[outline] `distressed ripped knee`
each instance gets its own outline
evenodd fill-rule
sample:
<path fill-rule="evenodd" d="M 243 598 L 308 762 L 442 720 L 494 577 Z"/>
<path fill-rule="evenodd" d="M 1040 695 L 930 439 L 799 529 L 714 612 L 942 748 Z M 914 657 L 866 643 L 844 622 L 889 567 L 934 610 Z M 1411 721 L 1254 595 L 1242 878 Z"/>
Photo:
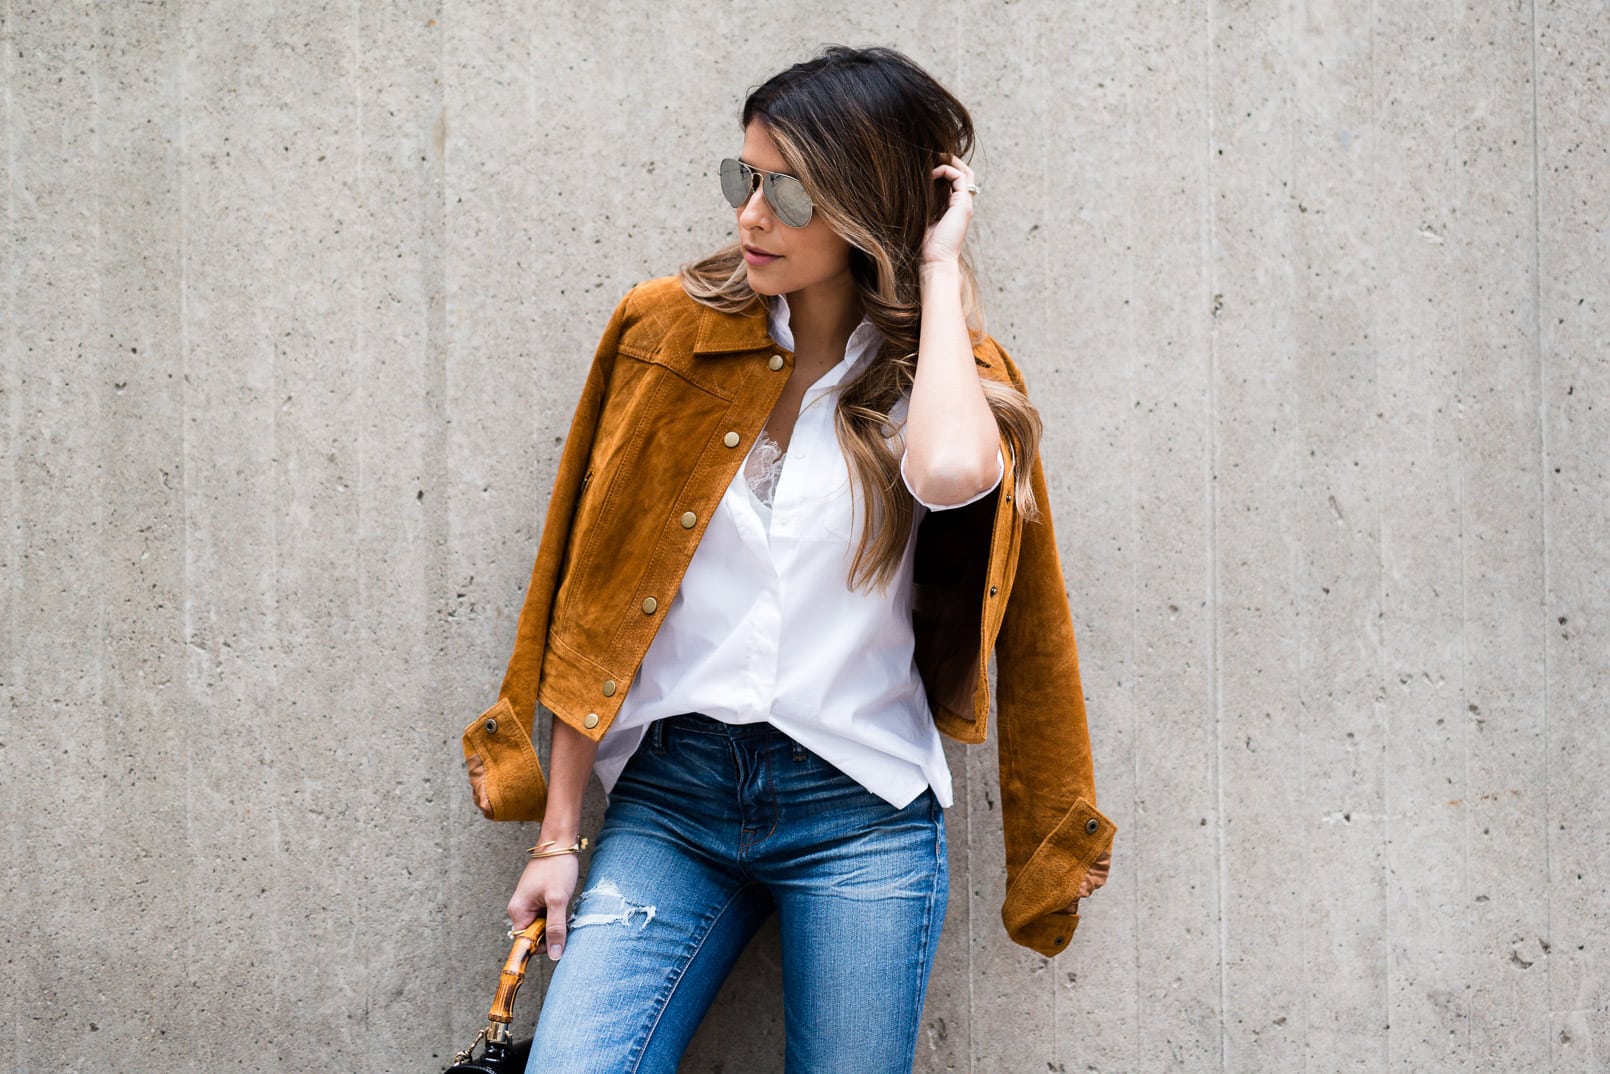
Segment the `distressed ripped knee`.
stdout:
<path fill-rule="evenodd" d="M 640 932 L 655 918 L 657 910 L 655 906 L 633 902 L 626 898 L 614 881 L 605 879 L 593 884 L 583 894 L 569 922 L 571 930 L 589 926 L 610 925 L 635 926 Z"/>

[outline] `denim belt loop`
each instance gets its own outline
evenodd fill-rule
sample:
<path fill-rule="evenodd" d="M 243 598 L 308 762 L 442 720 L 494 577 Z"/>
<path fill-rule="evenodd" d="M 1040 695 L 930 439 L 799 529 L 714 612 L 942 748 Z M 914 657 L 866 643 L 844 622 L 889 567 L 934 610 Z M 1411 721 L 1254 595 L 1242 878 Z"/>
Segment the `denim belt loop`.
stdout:
<path fill-rule="evenodd" d="M 665 720 L 661 719 L 653 722 L 650 729 L 651 739 L 651 747 L 656 755 L 663 756 L 667 753 L 665 739 Z"/>

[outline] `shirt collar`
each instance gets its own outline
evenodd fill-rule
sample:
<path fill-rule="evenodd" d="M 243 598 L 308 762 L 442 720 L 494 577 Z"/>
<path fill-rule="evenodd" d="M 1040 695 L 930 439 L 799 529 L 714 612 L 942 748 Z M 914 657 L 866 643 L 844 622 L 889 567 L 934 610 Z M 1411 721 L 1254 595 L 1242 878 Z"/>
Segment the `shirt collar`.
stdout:
<path fill-rule="evenodd" d="M 843 358 L 817 381 L 812 386 L 810 394 L 832 388 L 849 377 L 852 372 L 858 372 L 879 350 L 883 342 L 883 335 L 868 318 L 864 316 L 848 338 Z M 786 296 L 779 294 L 769 301 L 768 327 L 771 337 L 781 348 L 791 351 L 795 350 L 790 321 L 790 311 Z"/>

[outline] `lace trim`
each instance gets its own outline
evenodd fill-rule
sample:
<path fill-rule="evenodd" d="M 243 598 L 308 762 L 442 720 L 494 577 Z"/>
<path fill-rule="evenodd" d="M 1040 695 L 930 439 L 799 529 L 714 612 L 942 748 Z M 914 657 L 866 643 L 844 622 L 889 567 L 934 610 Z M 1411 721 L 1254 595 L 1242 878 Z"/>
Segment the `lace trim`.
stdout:
<path fill-rule="evenodd" d="M 772 506 L 781 472 L 786 458 L 786 452 L 763 428 L 746 461 L 745 468 L 745 479 L 750 489 L 758 499 L 768 507 Z"/>

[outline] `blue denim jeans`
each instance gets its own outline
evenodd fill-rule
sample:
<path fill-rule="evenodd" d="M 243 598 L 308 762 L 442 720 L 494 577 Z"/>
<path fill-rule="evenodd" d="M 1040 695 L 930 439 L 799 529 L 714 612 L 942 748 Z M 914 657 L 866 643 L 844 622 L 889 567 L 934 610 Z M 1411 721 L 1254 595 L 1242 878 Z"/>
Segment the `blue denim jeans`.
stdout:
<path fill-rule="evenodd" d="M 545 996 L 526 1074 L 673 1074 L 698 1024 L 748 940 L 773 909 L 780 918 L 788 1074 L 910 1074 L 925 991 L 947 901 L 948 879 L 943 815 L 930 790 L 898 810 L 767 724 L 728 725 L 696 714 L 655 722 L 615 786 L 566 944 Z"/>

